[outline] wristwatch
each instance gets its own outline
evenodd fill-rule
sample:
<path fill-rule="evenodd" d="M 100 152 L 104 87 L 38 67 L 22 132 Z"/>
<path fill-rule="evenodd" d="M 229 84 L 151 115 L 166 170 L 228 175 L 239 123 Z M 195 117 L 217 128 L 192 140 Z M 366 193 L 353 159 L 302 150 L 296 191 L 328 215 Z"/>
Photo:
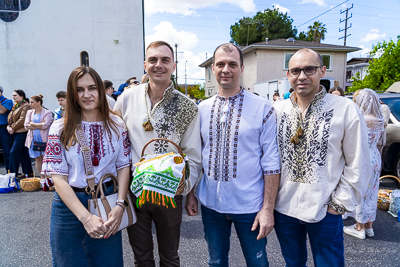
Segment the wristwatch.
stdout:
<path fill-rule="evenodd" d="M 127 206 L 129 205 L 127 201 L 122 199 L 117 199 L 116 203 L 120 203 L 124 205 L 125 207 L 129 207 Z"/>

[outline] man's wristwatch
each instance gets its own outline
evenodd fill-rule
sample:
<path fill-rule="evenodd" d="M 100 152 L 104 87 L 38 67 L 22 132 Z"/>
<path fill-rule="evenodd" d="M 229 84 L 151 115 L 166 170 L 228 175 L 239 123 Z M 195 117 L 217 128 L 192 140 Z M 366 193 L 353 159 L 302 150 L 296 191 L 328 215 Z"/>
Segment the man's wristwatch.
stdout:
<path fill-rule="evenodd" d="M 117 199 L 116 203 L 120 203 L 124 205 L 125 207 L 129 207 L 127 206 L 129 205 L 127 201 L 122 199 Z"/>

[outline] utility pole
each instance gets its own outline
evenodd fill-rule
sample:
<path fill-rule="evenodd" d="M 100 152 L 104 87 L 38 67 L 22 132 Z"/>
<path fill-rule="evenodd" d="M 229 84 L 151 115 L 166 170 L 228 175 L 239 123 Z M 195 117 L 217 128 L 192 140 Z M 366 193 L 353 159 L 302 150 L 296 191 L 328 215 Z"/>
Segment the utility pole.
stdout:
<path fill-rule="evenodd" d="M 337 39 L 341 40 L 339 39 L 344 39 L 344 46 L 346 46 L 346 38 L 352 34 L 347 35 L 347 29 L 351 28 L 352 26 L 352 22 L 348 28 L 347 25 L 348 25 L 347 23 L 348 19 L 352 18 L 352 13 L 350 17 L 348 17 L 348 10 L 352 9 L 353 7 L 353 3 L 352 6 L 350 8 L 346 8 L 346 10 L 342 11 L 341 9 L 340 14 L 341 14 L 345 12 L 346 12 L 346 19 L 342 20 L 340 18 L 340 23 L 345 22 L 345 27 L 346 28 L 342 29 L 339 28 L 339 32 L 343 31 L 344 30 L 344 36 L 340 38 Z"/>
<path fill-rule="evenodd" d="M 178 44 L 175 44 L 175 56 L 176 70 L 175 79 L 176 87 L 177 90 L 178 86 L 178 68 L 177 70 L 178 63 L 177 52 L 178 54 L 177 50 Z"/>
<path fill-rule="evenodd" d="M 263 22 L 259 20 L 251 20 L 243 19 L 242 23 L 248 26 L 247 33 L 247 37 L 246 46 L 248 46 L 249 36 L 249 27 L 251 24 L 255 24 Z"/>
<path fill-rule="evenodd" d="M 187 80 L 186 67 L 187 61 L 185 61 L 185 94 L 187 97 Z"/>

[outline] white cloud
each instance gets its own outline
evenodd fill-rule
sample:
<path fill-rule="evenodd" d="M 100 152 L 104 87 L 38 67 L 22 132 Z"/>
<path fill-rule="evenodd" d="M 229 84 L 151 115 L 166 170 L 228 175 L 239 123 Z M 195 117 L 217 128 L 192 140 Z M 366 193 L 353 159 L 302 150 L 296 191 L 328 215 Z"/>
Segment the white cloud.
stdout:
<path fill-rule="evenodd" d="M 181 14 L 187 16 L 195 14 L 196 10 L 218 5 L 219 4 L 230 4 L 238 6 L 245 12 L 257 12 L 256 7 L 253 0 L 221 0 L 209 1 L 187 0 L 171 0 L 167 1 L 151 0 L 144 1 L 145 14 L 149 16 L 155 14 L 160 13 Z"/>
<path fill-rule="evenodd" d="M 363 57 L 365 57 L 369 56 L 369 54 L 371 50 L 371 49 L 363 47 L 365 46 L 360 45 L 361 46 L 357 46 L 363 50 L 361 50 L 356 52 L 356 53 L 360 53 Z"/>
<path fill-rule="evenodd" d="M 146 36 L 146 47 L 152 42 L 158 40 L 166 41 L 173 46 L 178 43 L 178 51 L 189 50 L 195 47 L 199 41 L 197 35 L 192 32 L 182 31 L 177 31 L 171 23 L 166 21 L 162 21 L 162 22 L 153 28 L 154 33 Z"/>
<path fill-rule="evenodd" d="M 290 13 L 290 10 L 289 9 L 284 7 L 279 4 L 275 3 L 273 3 L 272 6 L 274 6 L 277 10 L 278 8 L 280 12 L 285 13 Z"/>
<path fill-rule="evenodd" d="M 325 0 L 304 0 L 299 3 L 301 4 L 317 4 L 319 6 L 327 6 L 327 3 L 325 3 Z"/>
<path fill-rule="evenodd" d="M 195 81 L 199 84 L 204 82 L 204 72 L 203 68 L 199 68 L 198 65 L 205 61 L 205 53 L 195 54 L 191 51 L 195 49 L 199 41 L 197 35 L 192 32 L 182 31 L 177 31 L 171 23 L 166 21 L 163 21 L 153 28 L 154 33 L 147 35 L 145 39 L 146 43 L 146 47 L 152 42 L 158 40 L 167 41 L 175 50 L 175 44 L 178 44 L 178 80 L 179 84 L 184 84 L 185 78 L 185 63 L 187 60 L 186 67 L 187 83 L 190 84 Z"/>
<path fill-rule="evenodd" d="M 363 42 L 368 42 L 372 41 L 386 37 L 386 33 L 379 34 L 379 30 L 377 29 L 371 29 L 369 33 L 363 38 L 360 40 Z"/>

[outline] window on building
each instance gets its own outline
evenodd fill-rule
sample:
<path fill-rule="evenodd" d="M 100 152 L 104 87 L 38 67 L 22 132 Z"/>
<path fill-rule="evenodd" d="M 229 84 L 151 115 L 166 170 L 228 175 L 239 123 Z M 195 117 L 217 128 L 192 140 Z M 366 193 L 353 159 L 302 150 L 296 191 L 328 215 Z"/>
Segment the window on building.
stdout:
<path fill-rule="evenodd" d="M 327 71 L 328 70 L 332 70 L 331 63 L 331 55 L 329 54 L 321 54 L 322 56 L 323 65 L 326 66 Z"/>
<path fill-rule="evenodd" d="M 18 17 L 19 15 L 19 11 L 23 11 L 27 9 L 29 6 L 31 2 L 31 0 L 0 0 L 0 19 L 4 21 L 5 22 L 11 22 L 15 21 Z"/>
<path fill-rule="evenodd" d="M 208 68 L 208 81 L 211 81 L 211 68 Z"/>
<path fill-rule="evenodd" d="M 288 70 L 289 66 L 289 61 L 291 57 L 294 53 L 292 52 L 290 53 L 285 53 L 284 56 L 284 70 Z"/>
<path fill-rule="evenodd" d="M 87 66 L 88 68 L 89 64 L 89 56 L 87 52 L 86 51 L 82 51 L 80 55 L 81 59 L 81 66 Z"/>

